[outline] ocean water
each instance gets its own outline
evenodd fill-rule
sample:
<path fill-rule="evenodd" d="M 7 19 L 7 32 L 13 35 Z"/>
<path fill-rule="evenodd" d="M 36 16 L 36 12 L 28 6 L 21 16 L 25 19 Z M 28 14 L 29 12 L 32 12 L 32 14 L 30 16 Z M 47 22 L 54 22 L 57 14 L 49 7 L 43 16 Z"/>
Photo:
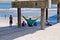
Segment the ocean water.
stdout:
<path fill-rule="evenodd" d="M 21 8 L 21 15 L 24 16 L 41 16 L 41 9 L 39 8 Z M 9 15 L 12 15 L 13 17 L 17 17 L 18 13 L 17 15 L 17 8 L 13 8 L 9 9 L 0 9 L 0 17 L 6 17 L 4 16 L 9 17 Z M 56 21 L 57 17 L 56 19 L 57 13 L 57 5 L 56 4 L 52 4 L 52 8 L 48 9 L 48 18 L 49 16 L 48 21 L 51 21 L 54 22 L 52 21 L 56 22 L 57 20 Z M 37 20 L 40 21 L 40 19 Z M 10 4 L 10 6 L 11 6 L 11 5 Z M 6 7 L 6 6 L 5 5 L 5 7 Z M 46 15 L 45 14 L 45 16 L 46 16 Z M 16 20 L 17 20 L 17 19 L 16 18 Z"/>
<path fill-rule="evenodd" d="M 22 10 L 21 13 L 22 16 L 36 16 L 34 17 L 39 16 L 41 16 L 41 12 L 40 7 L 39 9 L 35 10 L 37 9 L 33 10 Z M 17 10 L 0 10 L 0 17 L 6 17 L 4 16 L 9 17 L 9 15 L 12 15 L 13 17 L 17 17 L 18 13 L 17 15 Z M 54 9 L 49 9 L 48 11 L 48 15 L 49 19 L 47 20 L 51 21 L 55 20 L 56 22 L 57 10 L 56 8 L 52 8 Z M 39 18 L 38 21 L 40 20 Z M 46 15 L 45 14 L 45 16 L 46 16 Z"/>
<path fill-rule="evenodd" d="M 57 15 L 56 15 L 49 17 L 48 20 L 50 22 L 57 22 Z"/>

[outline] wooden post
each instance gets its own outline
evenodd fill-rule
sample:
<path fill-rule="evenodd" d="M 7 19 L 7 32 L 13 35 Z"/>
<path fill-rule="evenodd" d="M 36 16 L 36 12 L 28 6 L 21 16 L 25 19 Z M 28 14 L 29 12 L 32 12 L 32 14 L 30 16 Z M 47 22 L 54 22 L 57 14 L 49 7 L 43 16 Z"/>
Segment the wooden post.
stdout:
<path fill-rule="evenodd" d="M 57 5 L 57 23 L 59 23 L 59 2 Z"/>
<path fill-rule="evenodd" d="M 21 28 L 21 8 L 18 8 L 17 12 L 18 10 L 18 28 Z"/>
<path fill-rule="evenodd" d="M 22 29 L 20 28 L 22 28 L 21 25 L 21 8 L 17 8 L 18 10 L 17 9 L 18 15 L 18 28 Z M 15 0 L 15 1 L 17 5 L 18 0 Z"/>
<path fill-rule="evenodd" d="M 46 22 L 48 22 L 48 8 L 46 8 Z"/>
<path fill-rule="evenodd" d="M 41 8 L 41 30 L 44 30 L 44 8 Z"/>

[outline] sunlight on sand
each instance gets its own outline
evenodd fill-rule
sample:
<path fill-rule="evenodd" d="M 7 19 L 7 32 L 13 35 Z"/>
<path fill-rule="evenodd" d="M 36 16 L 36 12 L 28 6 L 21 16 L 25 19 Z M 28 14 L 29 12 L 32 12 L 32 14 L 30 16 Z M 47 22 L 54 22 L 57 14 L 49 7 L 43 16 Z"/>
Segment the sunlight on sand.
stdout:
<path fill-rule="evenodd" d="M 57 23 L 57 24 L 47 28 L 45 30 L 41 30 L 37 31 L 36 32 L 32 34 L 24 35 L 24 36 L 13 39 L 14 40 L 21 40 L 19 39 L 24 40 L 60 40 L 60 26 L 59 28 L 60 24 L 60 23 Z M 18 33 L 17 32 L 17 34 L 18 34 Z"/>

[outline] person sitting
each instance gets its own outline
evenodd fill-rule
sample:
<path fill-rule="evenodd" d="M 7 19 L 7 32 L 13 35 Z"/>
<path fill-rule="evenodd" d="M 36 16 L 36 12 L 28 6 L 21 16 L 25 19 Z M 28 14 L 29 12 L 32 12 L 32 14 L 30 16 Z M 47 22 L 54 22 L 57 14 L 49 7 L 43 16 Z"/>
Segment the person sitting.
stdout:
<path fill-rule="evenodd" d="M 47 26 L 52 26 L 52 24 L 50 24 L 47 20 L 46 25 Z"/>
<path fill-rule="evenodd" d="M 32 27 L 34 22 L 39 18 L 39 17 L 33 20 L 30 18 L 28 19 L 23 16 L 24 19 L 26 20 L 29 27 Z"/>
<path fill-rule="evenodd" d="M 22 25 L 23 27 L 27 25 L 26 24 L 23 20 Z"/>

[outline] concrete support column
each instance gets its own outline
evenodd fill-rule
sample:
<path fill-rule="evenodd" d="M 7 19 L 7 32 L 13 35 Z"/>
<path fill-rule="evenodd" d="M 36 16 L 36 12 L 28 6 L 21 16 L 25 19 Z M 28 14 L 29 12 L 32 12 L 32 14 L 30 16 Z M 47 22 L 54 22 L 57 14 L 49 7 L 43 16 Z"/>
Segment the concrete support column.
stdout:
<path fill-rule="evenodd" d="M 48 8 L 46 8 L 46 22 L 48 22 Z"/>
<path fill-rule="evenodd" d="M 18 8 L 17 12 L 18 10 L 18 28 L 21 28 L 21 8 Z"/>
<path fill-rule="evenodd" d="M 57 7 L 57 23 L 59 23 L 59 11 L 60 9 L 59 8 L 60 4 L 58 2 Z"/>
<path fill-rule="evenodd" d="M 51 0 L 49 0 L 49 8 L 51 8 Z"/>
<path fill-rule="evenodd" d="M 44 8 L 41 8 L 41 30 L 44 30 Z"/>

